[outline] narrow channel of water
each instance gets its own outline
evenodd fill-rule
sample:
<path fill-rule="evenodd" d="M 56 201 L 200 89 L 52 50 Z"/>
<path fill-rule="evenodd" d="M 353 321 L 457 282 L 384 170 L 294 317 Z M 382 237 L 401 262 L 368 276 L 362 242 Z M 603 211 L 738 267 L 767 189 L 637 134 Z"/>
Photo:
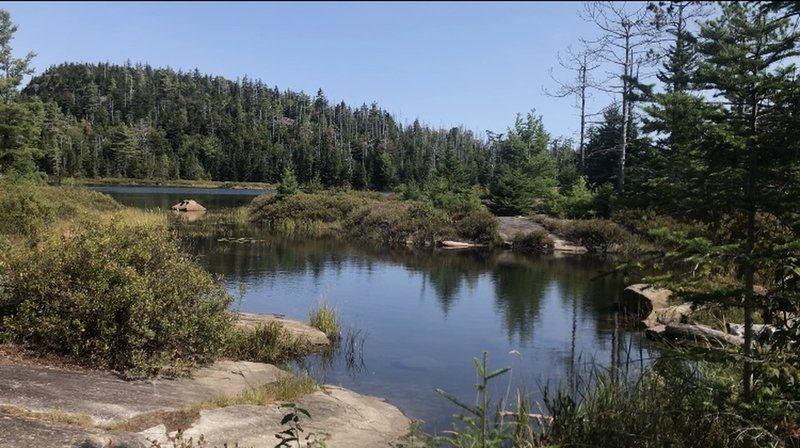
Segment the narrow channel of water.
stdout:
<path fill-rule="evenodd" d="M 526 385 L 534 399 L 540 399 L 540 385 L 566 383 L 570 373 L 595 361 L 601 365 L 630 362 L 649 357 L 647 343 L 638 335 L 627 334 L 618 329 L 611 309 L 624 285 L 619 277 L 601 274 L 611 268 L 607 261 L 589 256 L 525 256 L 505 251 L 468 251 L 389 249 L 358 241 L 280 238 L 251 227 L 220 226 L 192 243 L 192 249 L 209 271 L 221 274 L 242 311 L 286 314 L 289 318 L 308 320 L 308 311 L 324 300 L 337 308 L 345 331 L 356 335 L 354 345 L 343 347 L 333 356 L 313 356 L 295 367 L 307 368 L 322 382 L 341 385 L 361 393 L 382 396 L 413 418 L 423 420 L 424 431 L 447 429 L 451 415 L 459 410 L 434 393 L 437 386 L 468 402 L 475 399 L 473 358 L 488 350 L 490 367 L 512 366 L 512 372 L 495 381 L 495 396 L 512 398 L 515 388 Z M 227 208 L 245 205 L 253 198 L 253 191 L 175 188 L 99 187 L 127 206 L 165 209 L 182 199 L 194 198 L 210 209 L 208 219 Z M 243 237 L 252 242 L 231 242 L 228 237 Z"/>

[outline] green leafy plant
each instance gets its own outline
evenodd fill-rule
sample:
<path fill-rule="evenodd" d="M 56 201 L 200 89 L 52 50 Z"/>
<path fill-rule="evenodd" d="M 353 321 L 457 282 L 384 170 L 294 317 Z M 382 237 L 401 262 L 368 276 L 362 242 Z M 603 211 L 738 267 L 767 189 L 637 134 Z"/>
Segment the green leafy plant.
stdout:
<path fill-rule="evenodd" d="M 299 448 L 303 447 L 314 448 L 325 448 L 324 440 L 320 438 L 314 433 L 310 433 L 303 437 L 304 430 L 301 424 L 302 415 L 310 419 L 311 415 L 306 409 L 299 407 L 293 402 L 280 404 L 280 408 L 285 408 L 289 410 L 281 419 L 281 426 L 288 426 L 288 428 L 275 434 L 275 437 L 281 441 L 274 448 L 290 448 L 294 447 Z"/>
<path fill-rule="evenodd" d="M 504 446 L 504 442 L 512 437 L 510 426 L 502 426 L 499 413 L 496 413 L 494 421 L 490 426 L 490 399 L 488 388 L 490 381 L 511 370 L 509 366 L 492 371 L 488 370 L 488 353 L 484 351 L 482 361 L 473 358 L 475 369 L 479 377 L 479 382 L 474 386 L 478 392 L 477 404 L 473 405 L 466 404 L 451 394 L 437 387 L 436 392 L 447 400 L 466 411 L 466 414 L 458 414 L 453 416 L 465 426 L 460 429 L 454 422 L 453 429 L 445 436 L 436 436 L 431 441 L 434 446 L 473 447 L 487 448 Z"/>

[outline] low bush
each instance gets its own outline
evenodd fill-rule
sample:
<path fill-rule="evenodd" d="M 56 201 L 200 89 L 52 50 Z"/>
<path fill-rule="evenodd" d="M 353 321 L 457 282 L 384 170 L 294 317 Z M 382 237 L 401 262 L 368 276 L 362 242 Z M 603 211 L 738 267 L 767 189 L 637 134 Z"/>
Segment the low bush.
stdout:
<path fill-rule="evenodd" d="M 547 230 L 543 229 L 537 229 L 532 231 L 515 234 L 512 239 L 512 249 L 516 251 L 520 251 L 547 254 L 554 251 L 554 242 Z"/>
<path fill-rule="evenodd" d="M 60 220 L 82 217 L 94 212 L 107 212 L 121 209 L 120 205 L 109 196 L 82 188 L 68 187 L 52 187 L 26 182 L 14 182 L 3 179 L 0 183 L 0 214 L 0 235 L 37 239 L 43 231 Z"/>
<path fill-rule="evenodd" d="M 35 350 L 69 356 L 78 363 L 127 372 L 131 376 L 152 375 L 160 372 L 180 373 L 197 364 L 212 361 L 219 353 L 232 328 L 233 315 L 228 309 L 231 299 L 222 285 L 214 282 L 209 274 L 180 252 L 176 239 L 161 226 L 128 226 L 113 220 L 109 223 L 86 223 L 62 236 L 41 241 L 35 247 L 15 250 L 0 264 L 0 277 L 5 279 L 0 305 L 0 334 L 4 340 L 23 344 Z"/>
<path fill-rule="evenodd" d="M 544 227 L 565 238 L 576 242 L 586 247 L 589 252 L 600 253 L 624 253 L 628 254 L 635 253 L 640 250 L 641 240 L 613 221 L 602 219 L 580 220 L 565 220 L 561 221 L 544 219 L 541 223 Z"/>
<path fill-rule="evenodd" d="M 455 222 L 455 229 L 459 237 L 479 243 L 484 244 L 496 244 L 499 242 L 497 218 L 485 208 L 479 208 L 468 213 Z"/>
<path fill-rule="evenodd" d="M 251 221 L 268 228 L 275 229 L 280 222 L 291 221 L 301 227 L 305 225 L 312 226 L 319 223 L 330 224 L 339 223 L 357 207 L 363 204 L 363 198 L 354 195 L 344 194 L 327 195 L 323 194 L 303 194 L 299 193 L 285 196 L 265 195 L 255 197 L 250 206 Z"/>

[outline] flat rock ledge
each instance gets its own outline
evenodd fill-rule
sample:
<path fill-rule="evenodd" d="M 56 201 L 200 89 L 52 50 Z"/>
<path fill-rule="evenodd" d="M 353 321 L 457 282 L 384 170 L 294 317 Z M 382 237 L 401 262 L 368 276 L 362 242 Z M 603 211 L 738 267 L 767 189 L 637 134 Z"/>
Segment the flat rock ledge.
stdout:
<path fill-rule="evenodd" d="M 261 314 L 240 312 L 238 320 L 236 325 L 241 328 L 253 328 L 259 325 L 265 325 L 273 322 L 277 322 L 286 328 L 289 333 L 296 337 L 308 340 L 312 345 L 319 346 L 327 346 L 331 343 L 328 337 L 321 331 L 309 325 L 299 321 L 286 318 L 280 315 L 270 314 Z"/>
<path fill-rule="evenodd" d="M 297 406 L 307 410 L 312 418 L 302 418 L 303 436 L 311 434 L 330 448 L 345 447 L 395 447 L 409 431 L 410 420 L 398 409 L 379 398 L 361 395 L 339 387 L 327 385 L 320 390 L 297 400 Z M 183 434 L 184 439 L 191 437 L 196 441 L 201 434 L 210 446 L 270 447 L 276 444 L 275 434 L 285 429 L 279 423 L 288 410 L 277 405 L 269 406 L 241 405 L 200 412 L 200 417 Z M 143 432 L 149 439 L 165 444 L 176 434 L 167 432 L 162 425 Z"/>
<path fill-rule="evenodd" d="M 41 448 L 150 448 L 153 440 L 170 447 L 178 428 L 184 430 L 185 438 L 203 436 L 210 446 L 230 446 L 251 447 L 274 446 L 276 442 L 275 434 L 283 429 L 279 423 L 286 410 L 277 404 L 265 406 L 241 405 L 186 413 L 181 420 L 170 419 L 160 420 L 160 414 L 188 409 L 192 405 L 218 396 L 233 396 L 250 389 L 275 381 L 288 373 L 268 364 L 224 361 L 199 370 L 192 378 L 142 381 L 124 381 L 112 373 L 92 371 L 70 371 L 38 366 L 0 365 L 0 444 L 0 448 L 36 447 Z M 411 421 L 397 408 L 376 397 L 365 396 L 334 386 L 323 386 L 320 390 L 299 399 L 296 404 L 308 410 L 312 418 L 303 420 L 304 434 L 314 433 L 330 447 L 395 447 L 409 431 Z M 131 432 L 104 430 L 104 424 L 148 421 L 144 426 L 139 422 Z M 72 423 L 64 423 L 64 417 L 72 417 Z"/>

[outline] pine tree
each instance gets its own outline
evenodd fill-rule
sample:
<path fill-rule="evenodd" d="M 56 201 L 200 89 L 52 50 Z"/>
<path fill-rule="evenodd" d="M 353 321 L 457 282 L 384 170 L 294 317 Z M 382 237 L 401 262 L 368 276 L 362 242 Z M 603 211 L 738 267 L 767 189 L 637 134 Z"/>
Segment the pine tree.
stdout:
<path fill-rule="evenodd" d="M 796 258 L 800 233 L 800 218 L 794 209 L 800 198 L 800 153 L 798 129 L 798 95 L 797 70 L 791 59 L 799 55 L 800 35 L 788 16 L 752 3 L 728 3 L 722 5 L 720 17 L 702 23 L 698 45 L 699 60 L 691 80 L 707 92 L 705 97 L 696 96 L 682 105 L 689 114 L 685 116 L 695 127 L 691 137 L 676 147 L 681 154 L 675 161 L 684 164 L 677 172 L 679 185 L 696 218 L 710 223 L 716 230 L 716 242 L 684 238 L 675 257 L 691 264 L 692 276 L 677 271 L 682 290 L 703 292 L 702 296 L 722 298 L 733 296 L 744 310 L 745 335 L 743 349 L 744 359 L 742 381 L 745 400 L 750 401 L 754 398 L 753 363 L 753 316 L 757 306 L 761 306 L 763 315 L 767 320 L 779 298 L 787 296 L 785 285 L 786 269 Z M 739 285 L 705 284 L 698 288 L 691 286 L 703 280 L 702 273 L 731 259 L 738 268 Z M 671 120 L 668 113 L 655 113 L 654 124 L 679 136 L 685 129 L 678 120 Z M 755 296 L 754 289 L 756 278 L 768 290 L 764 296 Z"/>

